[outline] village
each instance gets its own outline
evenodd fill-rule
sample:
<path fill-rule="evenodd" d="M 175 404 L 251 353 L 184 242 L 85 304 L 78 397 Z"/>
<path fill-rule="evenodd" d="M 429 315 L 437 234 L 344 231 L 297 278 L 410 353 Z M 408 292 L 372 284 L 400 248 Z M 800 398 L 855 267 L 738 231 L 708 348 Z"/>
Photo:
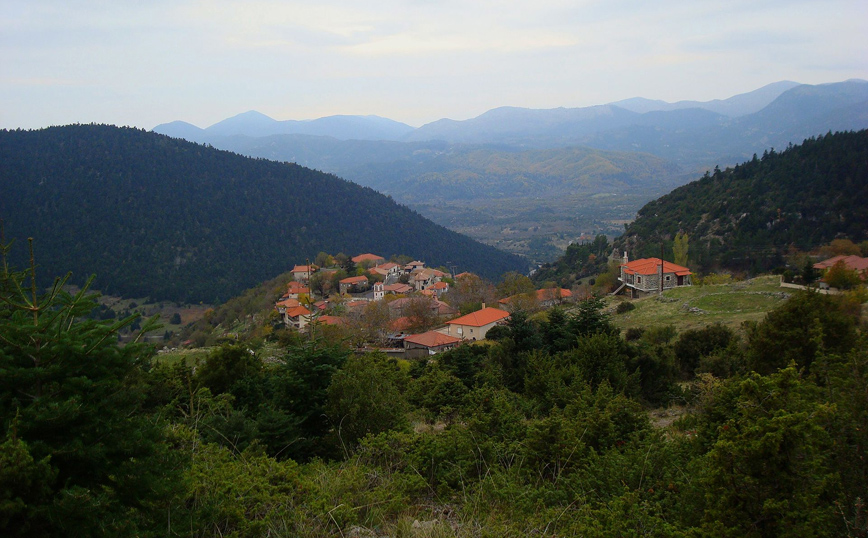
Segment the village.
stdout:
<path fill-rule="evenodd" d="M 318 257 L 324 266 L 309 262 L 292 267 L 293 278 L 274 307 L 279 323 L 303 333 L 313 334 L 331 327 L 355 328 L 357 347 L 409 358 L 433 355 L 450 349 L 462 343 L 485 340 L 490 329 L 509 322 L 511 312 L 518 310 L 532 312 L 569 304 L 582 297 L 573 290 L 551 286 L 535 290 L 529 278 L 513 274 L 515 285 L 495 287 L 478 276 L 467 272 L 456 273 L 444 267 L 433 268 L 418 260 L 407 261 L 398 256 L 390 260 L 372 253 L 363 253 L 351 258 L 345 257 L 339 263 L 330 257 Z M 692 285 L 688 268 L 654 258 L 629 261 L 625 252 L 622 260 L 613 253 L 611 258 L 620 263 L 620 284 L 615 293 L 624 291 L 634 298 L 679 286 Z"/>

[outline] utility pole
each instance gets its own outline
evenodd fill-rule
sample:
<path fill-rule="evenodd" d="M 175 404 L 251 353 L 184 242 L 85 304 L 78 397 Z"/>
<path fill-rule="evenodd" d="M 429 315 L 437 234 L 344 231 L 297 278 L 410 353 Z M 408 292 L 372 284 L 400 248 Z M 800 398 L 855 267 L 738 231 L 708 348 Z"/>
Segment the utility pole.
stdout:
<path fill-rule="evenodd" d="M 661 243 L 660 264 L 659 266 L 658 277 L 659 294 L 662 295 L 663 291 L 663 269 L 664 257 L 663 259 L 664 253 L 664 245 L 665 244 Z"/>

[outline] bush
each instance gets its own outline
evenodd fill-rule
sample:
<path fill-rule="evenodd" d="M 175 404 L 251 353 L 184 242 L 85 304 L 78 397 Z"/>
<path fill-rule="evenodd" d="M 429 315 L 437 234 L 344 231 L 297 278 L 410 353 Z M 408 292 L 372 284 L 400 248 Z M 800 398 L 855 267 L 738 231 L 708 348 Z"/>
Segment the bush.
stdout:
<path fill-rule="evenodd" d="M 625 301 L 620 303 L 619 303 L 616 309 L 616 313 L 623 314 L 633 310 L 636 308 L 635 304 L 629 301 Z"/>
<path fill-rule="evenodd" d="M 645 328 L 639 327 L 632 327 L 628 328 L 625 334 L 625 341 L 635 341 L 640 339 L 643 335 L 645 331 Z"/>
<path fill-rule="evenodd" d="M 717 350 L 726 348 L 735 338 L 735 333 L 726 326 L 719 324 L 714 324 L 701 329 L 687 330 L 680 335 L 674 346 L 675 355 L 682 374 L 689 376 L 693 374 L 702 359 Z"/>

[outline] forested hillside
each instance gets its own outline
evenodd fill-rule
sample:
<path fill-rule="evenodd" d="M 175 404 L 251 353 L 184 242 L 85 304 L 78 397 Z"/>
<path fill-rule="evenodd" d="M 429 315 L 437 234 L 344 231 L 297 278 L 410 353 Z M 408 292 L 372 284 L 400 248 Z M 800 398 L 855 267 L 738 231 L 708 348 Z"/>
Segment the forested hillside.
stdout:
<path fill-rule="evenodd" d="M 75 125 L 31 131 L 0 131 L 0 217 L 4 220 L 7 240 L 34 237 L 40 275 L 61 274 L 70 269 L 77 284 L 95 272 L 97 288 L 113 294 L 185 301 L 220 302 L 321 252 L 409 254 L 435 266 L 446 263 L 493 278 L 507 271 L 525 269 L 523 259 L 480 244 L 431 222 L 379 193 L 333 176 L 294 165 L 254 159 L 144 131 L 100 125 Z M 19 243 L 11 258 L 21 266 L 26 258 L 26 247 Z"/>
<path fill-rule="evenodd" d="M 623 338 L 595 298 L 581 302 L 573 313 L 555 309 L 531 319 L 519 311 L 485 343 L 468 343 L 425 360 L 397 361 L 380 353 L 361 353 L 278 329 L 263 339 L 230 342 L 197 359 L 171 361 L 134 342 L 119 348 L 116 333 L 133 319 L 97 321 L 85 317 L 97 304 L 85 292 L 72 297 L 58 289 L 35 299 L 27 289 L 28 274 L 6 272 L 3 262 L 0 281 L 0 535 L 12 537 L 123 536 L 341 538 L 618 537 L 864 537 L 868 439 L 868 342 L 858 321 L 858 294 L 831 296 L 801 291 L 778 305 L 763 321 L 744 324 L 742 334 L 718 324 L 680 332 L 673 326 L 633 331 Z"/>
<path fill-rule="evenodd" d="M 790 246 L 806 251 L 840 237 L 859 242 L 868 237 L 868 131 L 830 134 L 811 139 L 778 153 L 773 151 L 730 169 L 716 171 L 644 206 L 617 243 L 620 250 L 626 249 L 631 257 L 659 256 L 662 243 L 670 253 L 673 238 L 679 232 L 687 233 L 689 238 L 689 259 L 692 265 L 703 270 L 719 267 L 746 270 L 766 270 L 779 264 Z"/>

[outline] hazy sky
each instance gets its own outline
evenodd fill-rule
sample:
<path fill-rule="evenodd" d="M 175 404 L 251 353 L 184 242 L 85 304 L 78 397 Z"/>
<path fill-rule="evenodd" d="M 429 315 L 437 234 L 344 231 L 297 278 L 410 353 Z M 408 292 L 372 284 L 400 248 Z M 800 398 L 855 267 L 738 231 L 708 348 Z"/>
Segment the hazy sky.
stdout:
<path fill-rule="evenodd" d="M 752 0 L 562 1 L 382 0 L 244 1 L 150 0 L 146 1 L 0 0 L 0 128 L 32 128 L 77 122 L 133 125 L 148 129 L 167 121 L 182 120 L 204 127 L 244 111 L 257 110 L 276 119 L 309 119 L 336 114 L 377 114 L 417 126 L 441 118 L 465 119 L 501 105 L 541 108 L 589 106 L 637 96 L 667 100 L 727 98 L 782 79 L 812 84 L 868 77 L 868 0 Z"/>

